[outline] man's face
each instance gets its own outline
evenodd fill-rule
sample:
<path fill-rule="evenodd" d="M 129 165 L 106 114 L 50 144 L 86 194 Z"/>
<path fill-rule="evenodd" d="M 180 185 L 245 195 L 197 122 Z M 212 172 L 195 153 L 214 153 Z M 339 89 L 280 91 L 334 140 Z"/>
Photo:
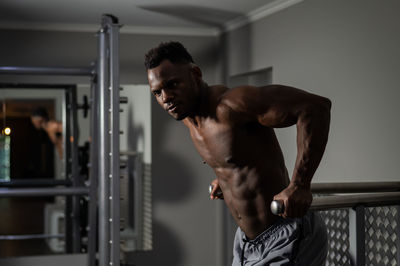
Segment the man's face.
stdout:
<path fill-rule="evenodd" d="M 37 130 L 38 128 L 38 130 L 42 128 L 42 123 L 43 125 L 44 119 L 42 117 L 38 116 L 32 116 L 31 119 L 32 123 Z"/>
<path fill-rule="evenodd" d="M 201 78 L 201 74 L 196 77 L 196 73 L 193 69 L 190 64 L 173 64 L 168 60 L 164 60 L 160 65 L 147 71 L 150 88 L 152 93 L 156 98 L 157 102 L 173 117 L 177 120 L 181 120 L 192 114 L 192 113 L 196 107 L 199 88 L 198 84 L 196 81 L 197 78 Z"/>

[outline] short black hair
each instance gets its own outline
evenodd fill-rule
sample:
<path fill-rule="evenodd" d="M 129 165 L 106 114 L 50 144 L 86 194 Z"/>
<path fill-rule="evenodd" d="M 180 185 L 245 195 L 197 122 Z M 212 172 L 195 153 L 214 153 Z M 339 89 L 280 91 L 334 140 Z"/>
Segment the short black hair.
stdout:
<path fill-rule="evenodd" d="M 163 60 L 168 60 L 172 63 L 182 63 L 180 64 L 189 63 L 194 63 L 193 57 L 189 54 L 187 50 L 181 43 L 172 41 L 170 42 L 165 42 L 161 43 L 156 47 L 149 50 L 145 56 L 145 66 L 147 70 L 157 67 Z"/>
<path fill-rule="evenodd" d="M 33 117 L 37 116 L 35 117 L 41 117 L 45 119 L 47 122 L 49 119 L 49 115 L 46 109 L 42 107 L 38 107 L 36 108 L 31 112 L 31 116 Z"/>

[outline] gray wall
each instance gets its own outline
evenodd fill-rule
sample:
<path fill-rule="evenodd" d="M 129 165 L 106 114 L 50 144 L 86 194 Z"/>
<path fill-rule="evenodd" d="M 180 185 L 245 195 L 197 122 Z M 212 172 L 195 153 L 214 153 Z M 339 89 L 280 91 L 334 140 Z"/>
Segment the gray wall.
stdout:
<path fill-rule="evenodd" d="M 153 213 L 154 250 L 149 252 L 138 252 L 129 254 L 128 259 L 137 266 L 146 265 L 193 266 L 216 265 L 217 251 L 216 237 L 218 237 L 215 225 L 217 204 L 208 200 L 208 184 L 214 177 L 213 173 L 207 166 L 203 165 L 189 138 L 186 128 L 180 123 L 173 120 L 153 101 L 152 106 L 152 147 Z M 96 57 L 97 44 L 94 34 L 86 33 L 9 30 L 0 30 L 0 51 L 1 65 L 26 66 L 88 66 Z M 160 36 L 121 34 L 120 39 L 121 84 L 147 84 L 147 79 L 143 64 L 144 53 L 150 48 L 162 41 L 177 40 L 185 44 L 203 71 L 204 78 L 212 84 L 221 76 L 217 53 L 218 43 L 218 37 Z M 0 82 L 33 82 L 56 83 L 72 83 L 85 84 L 89 83 L 89 78 L 17 76 L 0 76 Z M 53 262 L 35 264 L 37 260 L 27 259 L 23 262 L 30 265 L 55 265 L 57 258 L 52 257 Z M 0 262 L 1 265 L 15 265 L 12 260 Z M 84 124 L 81 129 L 88 128 Z M 127 89 L 122 94 L 129 93 Z M 80 135 L 87 135 L 83 131 Z M 69 257 L 62 257 L 63 261 Z M 21 259 L 15 262 L 21 263 Z"/>
<path fill-rule="evenodd" d="M 77 32 L 61 32 L 45 31 L 23 30 L 0 30 L 0 51 L 1 65 L 24 66 L 48 66 L 77 67 L 87 67 L 97 58 L 97 40 L 95 33 Z M 217 45 L 217 37 L 200 36 L 196 37 L 188 36 L 156 35 L 120 34 L 120 82 L 123 84 L 143 84 L 147 83 L 147 78 L 143 63 L 144 59 L 144 54 L 152 47 L 163 41 L 177 40 L 185 44 L 190 51 L 197 62 L 203 69 L 205 77 L 212 82 L 221 75 L 216 71 Z M 49 82 L 64 83 L 71 82 L 84 84 L 89 82 L 88 78 L 84 77 L 46 77 L 24 76 L 26 77 L 4 76 L 0 75 L 0 82 L 10 81 L 27 82 L 37 82 L 44 81 Z"/>
<path fill-rule="evenodd" d="M 233 75 L 268 67 L 273 67 L 273 83 L 291 85 L 318 94 L 326 96 L 333 101 L 332 118 L 330 137 L 325 155 L 314 179 L 316 182 L 377 181 L 399 180 L 400 161 L 398 153 L 400 146 L 398 135 L 400 128 L 400 121 L 397 102 L 400 98 L 399 82 L 400 70 L 400 18 L 398 14 L 400 2 L 395 0 L 380 1 L 372 0 L 306 0 L 289 8 L 227 34 L 229 75 Z M 278 131 L 290 174 L 292 171 L 296 154 L 295 127 Z"/>

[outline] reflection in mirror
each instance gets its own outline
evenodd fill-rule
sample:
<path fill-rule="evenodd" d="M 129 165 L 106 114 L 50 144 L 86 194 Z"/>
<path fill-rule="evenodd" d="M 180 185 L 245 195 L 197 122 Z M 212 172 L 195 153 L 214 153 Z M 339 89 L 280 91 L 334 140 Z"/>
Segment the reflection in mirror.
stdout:
<path fill-rule="evenodd" d="M 63 153 L 64 141 L 62 131 L 65 95 L 65 90 L 45 88 L 47 89 L 0 88 L 0 95 L 0 166 L 0 184 L 1 188 L 41 187 L 48 186 L 50 182 L 60 181 L 63 177 L 64 170 Z M 20 198 L 10 197 L 0 197 L 0 210 L 4 214 L 0 220 L 0 257 L 6 257 L 25 256 L 65 252 L 65 241 L 64 237 L 65 231 L 64 221 L 65 211 L 65 197 L 24 197 Z"/>
<path fill-rule="evenodd" d="M 2 102 L 1 122 L 3 130 L 8 129 L 9 134 L 5 136 L 9 145 L 8 158 L 3 158 L 9 161 L 9 175 L 7 179 L 1 179 L 6 180 L 44 178 L 52 178 L 55 176 L 54 157 L 54 146 L 50 138 L 48 133 L 45 129 L 45 121 L 37 115 L 37 110 L 47 110 L 47 117 L 54 117 L 54 100 L 48 99 L 34 99 L 30 100 L 24 99 L 7 99 Z"/>
<path fill-rule="evenodd" d="M 13 88 L 5 87 L 0 84 L 0 162 L 1 166 L 0 179 L 0 189 L 28 188 L 33 190 L 44 187 L 91 187 L 88 164 L 91 144 L 91 130 L 89 121 L 93 114 L 87 115 L 88 107 L 86 95 L 91 95 L 92 87 L 88 85 L 53 87 L 46 85 L 42 88 L 37 86 L 29 88 L 21 87 Z M 93 235 L 88 233 L 88 219 L 96 220 L 96 211 L 89 211 L 89 196 L 25 197 L 5 197 L 0 194 L 0 210 L 4 215 L 0 220 L 0 258 L 52 254 L 86 252 Z M 122 241 L 121 250 L 124 254 L 140 250 L 149 250 L 153 249 L 151 162 L 151 95 L 147 85 L 124 85 L 121 94 L 122 103 L 120 117 L 120 206 L 121 226 L 120 237 Z"/>

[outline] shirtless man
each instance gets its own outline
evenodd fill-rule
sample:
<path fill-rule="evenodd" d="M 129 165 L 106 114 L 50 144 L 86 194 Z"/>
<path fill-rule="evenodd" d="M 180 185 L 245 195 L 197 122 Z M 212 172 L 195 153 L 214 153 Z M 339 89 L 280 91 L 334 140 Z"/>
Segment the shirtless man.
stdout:
<path fill-rule="evenodd" d="M 40 107 L 34 109 L 31 114 L 31 121 L 35 128 L 39 130 L 42 129 L 47 133 L 50 139 L 55 146 L 58 153 L 60 159 L 64 158 L 63 157 L 63 151 L 62 124 L 59 122 L 54 120 L 50 120 L 47 112 L 44 108 Z"/>
<path fill-rule="evenodd" d="M 279 85 L 273 85 L 262 87 L 242 86 L 230 89 L 222 85 L 210 86 L 203 81 L 201 69 L 194 64 L 192 57 L 180 43 L 169 42 L 152 49 L 145 55 L 145 60 L 150 88 L 158 103 L 174 118 L 182 121 L 188 128 L 194 144 L 204 161 L 215 171 L 217 178 L 212 183 L 214 187 L 211 193 L 211 199 L 219 198 L 217 193 L 222 191 L 224 200 L 239 227 L 235 236 L 233 265 L 306 265 L 324 265 L 327 251 L 327 239 L 325 225 L 317 214 L 307 211 L 312 201 L 310 186 L 311 180 L 321 160 L 328 138 L 331 102 L 327 99 L 295 88 Z M 287 127 L 297 125 L 297 158 L 291 180 L 289 178 L 280 146 L 275 135 L 273 128 Z M 281 216 L 274 216 L 270 210 L 270 204 L 273 199 L 283 201 L 285 208 Z"/>

